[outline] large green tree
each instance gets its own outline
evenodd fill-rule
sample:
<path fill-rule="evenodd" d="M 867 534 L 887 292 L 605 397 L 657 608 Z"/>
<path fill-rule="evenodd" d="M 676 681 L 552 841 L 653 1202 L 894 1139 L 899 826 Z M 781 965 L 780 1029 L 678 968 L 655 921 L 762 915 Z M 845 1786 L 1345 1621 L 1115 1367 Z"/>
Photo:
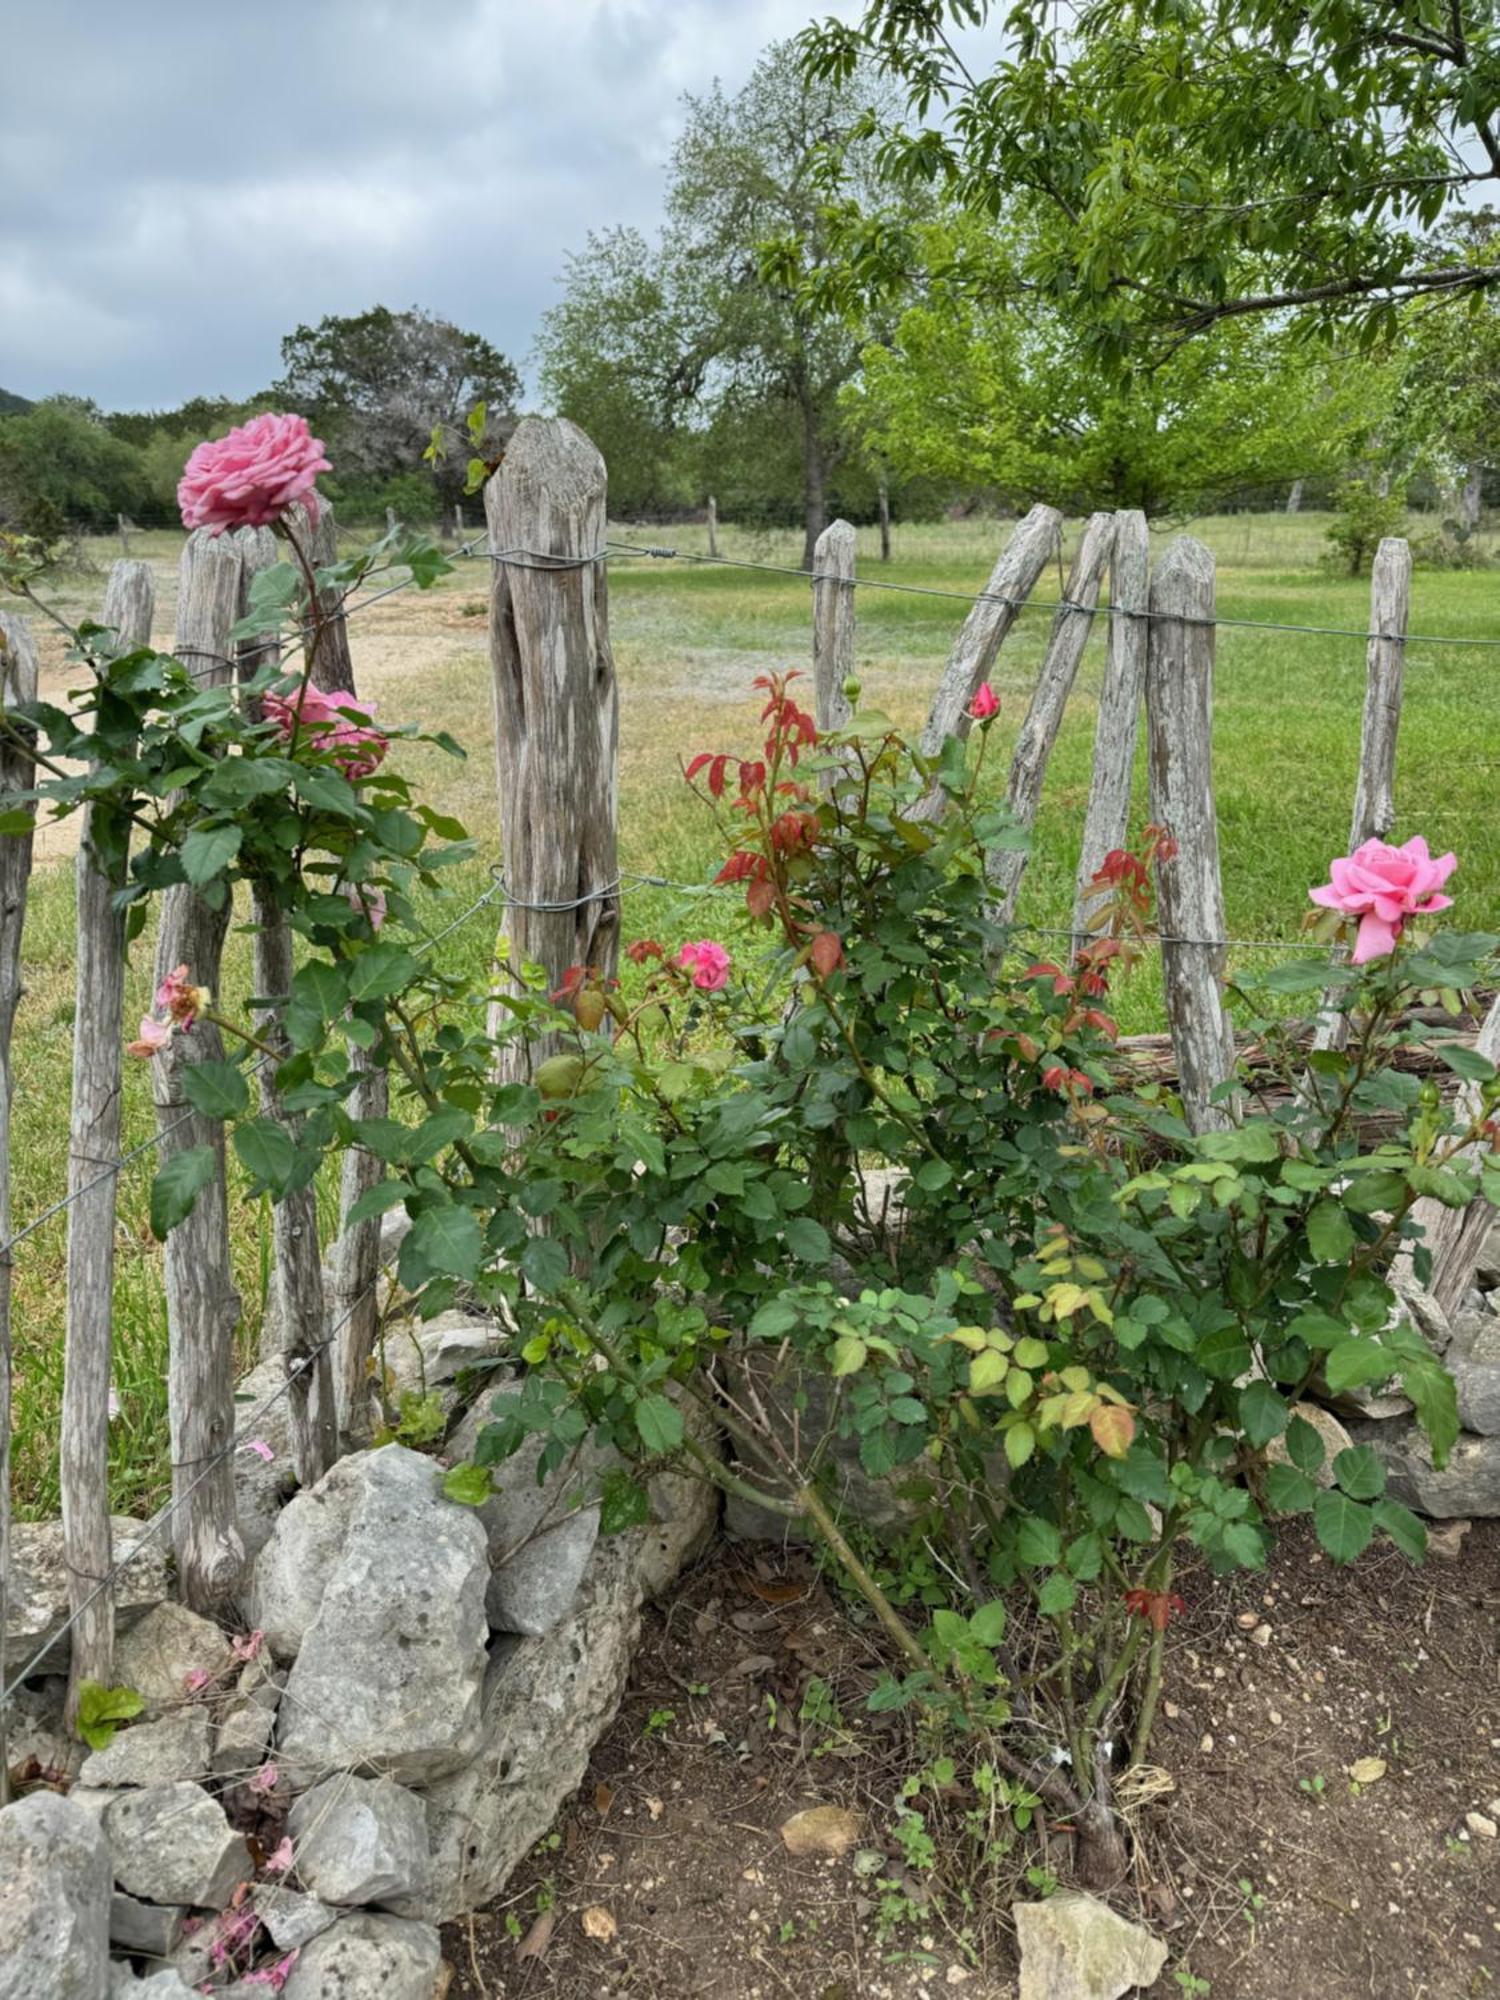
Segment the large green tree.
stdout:
<path fill-rule="evenodd" d="M 41 401 L 23 413 L 0 417 L 0 522 L 49 539 L 69 523 L 113 527 L 117 513 L 134 514 L 143 496 L 144 483 L 139 452 L 107 430 L 94 406 L 79 398 L 57 397 Z"/>
<path fill-rule="evenodd" d="M 599 235 L 568 267 L 565 298 L 546 318 L 538 344 L 542 387 L 551 402 L 592 429 L 611 461 L 620 498 L 678 495 L 696 460 L 700 490 L 722 490 L 775 462 L 779 475 L 801 487 L 805 565 L 828 516 L 830 488 L 843 471 L 852 443 L 840 413 L 840 393 L 858 370 L 862 335 L 841 306 L 809 302 L 807 281 L 828 259 L 830 161 L 840 196 L 869 214 L 881 214 L 896 199 L 879 174 L 872 124 L 897 109 L 891 90 L 856 63 L 835 80 L 809 79 L 792 44 L 770 47 L 741 91 L 686 98 L 686 122 L 671 161 L 665 229 L 654 246 L 630 231 Z M 707 440 L 735 449 L 736 463 L 727 478 L 702 459 Z M 780 269 L 768 280 L 760 251 L 767 242 L 781 246 Z"/>
<path fill-rule="evenodd" d="M 284 373 L 271 394 L 306 415 L 329 446 L 337 477 L 379 483 L 418 469 L 434 429 L 441 426 L 453 442 L 433 467 L 441 498 L 450 503 L 463 498 L 468 450 L 464 421 L 473 405 L 484 402 L 488 411 L 487 451 L 497 449 L 511 427 L 521 380 L 513 364 L 480 334 L 463 330 L 433 313 L 415 308 L 396 313 L 381 305 L 355 316 L 327 316 L 314 327 L 300 326 L 280 343 Z"/>
<path fill-rule="evenodd" d="M 963 223 L 926 232 L 928 277 L 885 341 L 866 348 L 862 376 L 846 393 L 846 406 L 869 444 L 893 464 L 961 485 L 991 487 L 1014 505 L 1043 500 L 1075 512 L 1098 506 L 1144 508 L 1150 515 L 1201 512 L 1246 492 L 1339 475 L 1368 452 L 1389 420 L 1399 384 L 1396 367 L 1303 341 L 1265 321 L 1231 321 L 1163 355 L 1105 359 L 1081 337 L 1073 315 L 1041 300 L 1020 307 L 985 276 L 985 266 L 1009 267 L 1019 254 L 1013 234 Z"/>
<path fill-rule="evenodd" d="M 895 175 L 940 184 L 971 212 L 1024 224 L 1011 290 L 1069 304 L 1107 347 L 1182 336 L 1230 318 L 1287 312 L 1355 317 L 1372 335 L 1396 334 L 1403 302 L 1462 298 L 1500 285 L 1500 259 L 1492 243 L 1456 259 L 1433 242 L 1438 227 L 1486 187 L 1500 186 L 1500 11 L 1493 0 L 1092 0 L 1061 10 L 1025 2 L 1005 11 L 985 0 L 869 0 L 859 20 L 811 29 L 801 44 L 812 74 L 835 81 L 875 63 L 904 91 L 907 119 L 889 121 L 880 157 Z M 972 28 L 997 27 L 985 64 L 971 65 Z M 866 223 L 855 239 L 864 266 L 880 260 Z M 886 244 L 884 261 L 899 262 L 899 244 Z"/>

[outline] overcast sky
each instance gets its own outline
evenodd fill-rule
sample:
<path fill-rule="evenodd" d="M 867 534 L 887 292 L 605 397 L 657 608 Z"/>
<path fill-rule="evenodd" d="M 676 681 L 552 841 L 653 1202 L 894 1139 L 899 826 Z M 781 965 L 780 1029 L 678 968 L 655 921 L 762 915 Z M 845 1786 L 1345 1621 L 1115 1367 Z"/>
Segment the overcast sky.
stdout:
<path fill-rule="evenodd" d="M 93 396 L 106 408 L 169 407 L 196 393 L 254 394 L 277 375 L 281 335 L 326 314 L 419 304 L 484 334 L 524 367 L 539 315 L 554 298 L 565 255 L 595 226 L 656 221 L 682 92 L 742 83 L 764 45 L 827 13 L 856 14 L 859 0 L 348 0 L 257 0 L 250 6 L 189 5 L 189 0 L 0 0 L 6 90 L 0 144 L 0 386 L 33 398 L 59 390 Z"/>

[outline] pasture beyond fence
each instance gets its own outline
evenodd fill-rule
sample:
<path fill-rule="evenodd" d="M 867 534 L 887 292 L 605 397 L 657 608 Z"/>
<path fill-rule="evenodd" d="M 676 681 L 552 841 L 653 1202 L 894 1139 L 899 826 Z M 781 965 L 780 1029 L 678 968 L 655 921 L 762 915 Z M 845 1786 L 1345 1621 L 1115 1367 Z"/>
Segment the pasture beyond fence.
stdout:
<path fill-rule="evenodd" d="M 117 897 L 126 879 L 129 828 L 97 824 L 89 811 L 77 856 L 77 987 L 67 1195 L 67 1316 L 60 1479 L 72 1633 L 71 1686 L 110 1679 L 116 1576 L 107 1500 L 116 1180 L 133 1158 L 213 1154 L 213 1175 L 187 1218 L 165 1236 L 172 1496 L 134 1548 L 169 1532 L 181 1597 L 201 1611 L 222 1606 L 242 1576 L 231 1456 L 257 1413 L 236 1409 L 233 1367 L 241 1305 L 230 1270 L 224 1127 L 183 1094 L 183 1068 L 223 1054 L 211 1025 L 180 1039 L 153 1065 L 158 1133 L 134 1153 L 120 1154 L 125 928 Z M 675 552 L 606 541 L 606 467 L 589 441 L 568 422 L 527 420 L 486 489 L 490 594 L 489 643 L 497 724 L 497 798 L 503 872 L 454 924 L 499 901 L 503 906 L 502 982 L 534 964 L 555 989 L 574 965 L 609 979 L 619 962 L 624 877 L 618 863 L 619 694 L 609 632 L 607 561 Z M 1106 621 L 1106 660 L 1069 943 L 1089 934 L 1088 891 L 1107 854 L 1126 845 L 1133 812 L 1167 830 L 1175 844 L 1158 865 L 1164 1007 L 1183 1114 L 1196 1132 L 1230 1122 L 1235 1040 L 1224 991 L 1227 938 L 1210 746 L 1217 620 L 1212 555 L 1181 535 L 1150 565 L 1145 517 L 1132 511 L 1089 519 L 1059 602 L 1010 767 L 1006 796 L 1013 818 L 1029 830 L 1085 645 L 1098 619 Z M 356 1147 L 343 1158 L 338 1237 L 322 1245 L 311 1187 L 288 1194 L 273 1207 L 274 1276 L 262 1347 L 282 1358 L 298 1482 L 308 1486 L 367 1432 L 381 1260 L 379 1219 L 348 1220 L 382 1167 Z M 932 698 L 921 742 L 930 755 L 970 730 L 973 699 L 1061 541 L 1061 516 L 1038 505 L 1014 529 L 964 620 Z M 1412 558 L 1404 540 L 1385 540 L 1374 562 L 1358 784 L 1351 808 L 1351 846 L 1392 829 Z M 182 552 L 174 650 L 204 681 L 246 682 L 268 656 L 266 640 L 235 638 L 256 575 L 276 558 L 270 533 L 246 530 L 217 539 L 195 532 Z M 7 1579 L 11 1264 L 37 1221 L 11 1215 L 9 1121 L 16 1090 L 10 1046 L 21 986 L 31 832 L 0 832 L 0 1613 Z M 835 521 L 819 540 L 811 583 L 811 675 L 820 729 L 846 722 L 858 624 L 854 530 Z M 286 1047 L 278 1010 L 293 975 L 292 934 L 272 910 L 255 910 L 255 983 L 267 1053 L 253 1066 L 267 1118 L 295 1123 L 277 1093 L 275 1052 Z M 230 913 L 181 884 L 164 897 L 155 956 L 159 979 L 186 962 L 196 982 L 215 989 Z M 1490 1212 L 1479 1202 L 1469 1215 L 1427 1214 L 1440 1299 L 1465 1289 Z M 150 570 L 124 559 L 112 571 L 100 614 L 123 650 L 148 643 L 153 611 Z M 10 711 L 36 694 L 37 650 L 22 618 L 0 613 L 0 702 Z M 310 669 L 316 687 L 359 689 L 344 607 Z M 389 1110 L 387 1075 L 352 1046 L 354 1116 L 376 1118 Z M 1028 857 L 1008 846 L 988 860 L 996 914 L 1013 916 Z M 24 792 L 33 780 L 24 731 L 0 735 L 0 793 Z M 1131 797 L 1141 713 L 1147 737 L 1148 799 Z M 1500 1002 L 1480 1031 L 1485 1053 L 1500 1054 Z M 1326 1047 L 1343 1023 L 1327 1009 L 1314 1038 Z M 333 550 L 331 510 L 318 527 L 322 560 Z M 8 1673 L 7 1700 L 34 1662 Z"/>

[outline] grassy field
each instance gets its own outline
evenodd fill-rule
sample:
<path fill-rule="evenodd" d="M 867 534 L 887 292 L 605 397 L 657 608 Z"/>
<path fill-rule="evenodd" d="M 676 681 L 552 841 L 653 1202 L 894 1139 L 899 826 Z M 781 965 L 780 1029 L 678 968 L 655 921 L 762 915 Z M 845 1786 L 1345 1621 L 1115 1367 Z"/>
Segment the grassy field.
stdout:
<path fill-rule="evenodd" d="M 757 672 L 809 664 L 809 586 L 795 575 L 622 556 L 610 569 L 611 627 L 621 683 L 621 861 L 626 868 L 701 883 L 716 861 L 712 828 L 682 785 L 679 762 L 698 748 L 751 749 L 757 736 L 749 683 Z M 1216 671 L 1215 778 L 1230 932 L 1245 939 L 1295 938 L 1309 887 L 1345 847 L 1358 749 L 1365 653 L 1362 638 L 1223 629 Z M 463 766 L 434 752 L 412 755 L 413 774 L 478 837 L 484 859 L 453 884 L 451 915 L 480 894 L 497 853 L 485 619 L 489 566 L 471 560 L 431 594 L 399 593 L 357 615 L 351 629 L 359 685 L 386 717 L 451 730 L 472 752 Z M 1415 641 L 1409 646 L 1397 787 L 1401 837 L 1418 832 L 1459 854 L 1455 918 L 1469 928 L 1500 927 L 1500 822 L 1492 806 L 1500 751 L 1500 648 Z M 43 829 L 25 941 L 27 991 L 17 1029 L 12 1203 L 18 1227 L 64 1191 L 73 991 L 71 829 Z M 137 1512 L 165 1493 L 165 1320 L 158 1251 L 145 1225 L 150 1156 L 121 1178 L 117 1326 L 116 1502 Z M 1229 516 L 1191 524 L 1217 553 L 1221 616 L 1365 630 L 1369 586 L 1319 569 L 1326 517 Z M 65 1231 L 61 1216 L 36 1231 L 16 1254 L 16 1499 L 23 1515 L 55 1510 Z M 947 596 L 870 589 L 859 597 L 858 669 L 869 702 L 915 725 L 967 607 Z M 1087 652 L 1048 777 L 1019 916 L 1042 927 L 1067 921 L 1087 787 L 1103 641 L 1096 635 Z M 993 522 L 898 528 L 890 566 L 862 533 L 860 573 L 934 593 L 980 590 L 1006 529 Z M 1495 572 L 1417 573 L 1411 630 L 1450 641 L 1500 640 L 1500 589 Z M 1006 645 L 993 680 L 1003 700 L 990 765 L 1000 779 L 1045 644 L 1061 572 L 1045 579 Z M 626 903 L 626 936 L 728 934 L 736 904 L 638 887 Z M 236 1211 L 236 1257 L 250 1341 L 264 1293 L 269 1230 L 261 1207 L 241 1202 Z M 114 544 L 91 546 L 93 569 L 62 577 L 52 594 L 73 617 L 96 616 Z M 133 538 L 158 573 L 158 643 L 170 642 L 178 536 Z M 795 565 L 798 537 L 722 531 L 720 551 L 746 561 Z M 482 969 L 496 928 L 487 910 L 444 943 L 447 959 Z M 1143 967 L 1121 1009 L 1127 1029 L 1159 1023 L 1159 983 Z M 703 552 L 702 530 L 612 529 L 624 541 Z M 127 1076 L 126 1144 L 152 1130 L 146 1076 Z M 223 996 L 232 1009 L 250 991 L 248 942 L 232 937 Z M 55 697 L 71 684 L 59 636 L 41 632 L 45 684 Z M 129 1018 L 147 998 L 151 952 L 145 939 L 135 951 Z M 1138 819 L 1145 819 L 1144 776 L 1138 765 Z"/>

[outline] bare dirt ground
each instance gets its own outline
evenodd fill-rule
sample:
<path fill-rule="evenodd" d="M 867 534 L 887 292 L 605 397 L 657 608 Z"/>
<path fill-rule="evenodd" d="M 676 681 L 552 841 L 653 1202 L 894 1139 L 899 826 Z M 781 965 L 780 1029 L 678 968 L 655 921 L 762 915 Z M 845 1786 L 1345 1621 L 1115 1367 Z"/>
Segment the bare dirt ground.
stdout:
<path fill-rule="evenodd" d="M 878 1655 L 801 1553 L 727 1547 L 705 1562 L 647 1622 L 629 1693 L 576 1798 L 498 1905 L 448 1930 L 454 2000 L 895 2000 L 895 1996 L 1005 2000 L 1017 1991 L 1007 1917 L 1015 1876 L 976 1881 L 973 1911 L 915 1879 L 890 1836 L 895 1792 L 914 1759 L 908 1723 L 862 1712 Z M 1168 1703 L 1151 1753 L 1174 1787 L 1136 1814 L 1135 1870 L 1115 1901 L 1168 1939 L 1173 1956 L 1153 1992 L 1234 2000 L 1462 2000 L 1494 1991 L 1500 1968 L 1500 1842 L 1465 1825 L 1470 1812 L 1493 1823 L 1500 1776 L 1500 1523 L 1480 1522 L 1464 1540 L 1462 1558 L 1414 1569 L 1393 1552 L 1337 1572 L 1301 1533 L 1289 1532 L 1262 1578 L 1187 1577 L 1188 1615 L 1174 1628 Z M 793 1812 L 833 1802 L 863 1815 L 860 1845 L 843 1858 L 793 1858 L 779 1832 Z M 832 1689 L 844 1727 L 803 1719 L 810 1681 Z M 915 1908 L 905 1922 L 882 1929 L 882 1880 L 896 1881 Z M 1356 1785 L 1348 1768 L 1370 1757 L 1386 1766 L 1372 1783 Z"/>

